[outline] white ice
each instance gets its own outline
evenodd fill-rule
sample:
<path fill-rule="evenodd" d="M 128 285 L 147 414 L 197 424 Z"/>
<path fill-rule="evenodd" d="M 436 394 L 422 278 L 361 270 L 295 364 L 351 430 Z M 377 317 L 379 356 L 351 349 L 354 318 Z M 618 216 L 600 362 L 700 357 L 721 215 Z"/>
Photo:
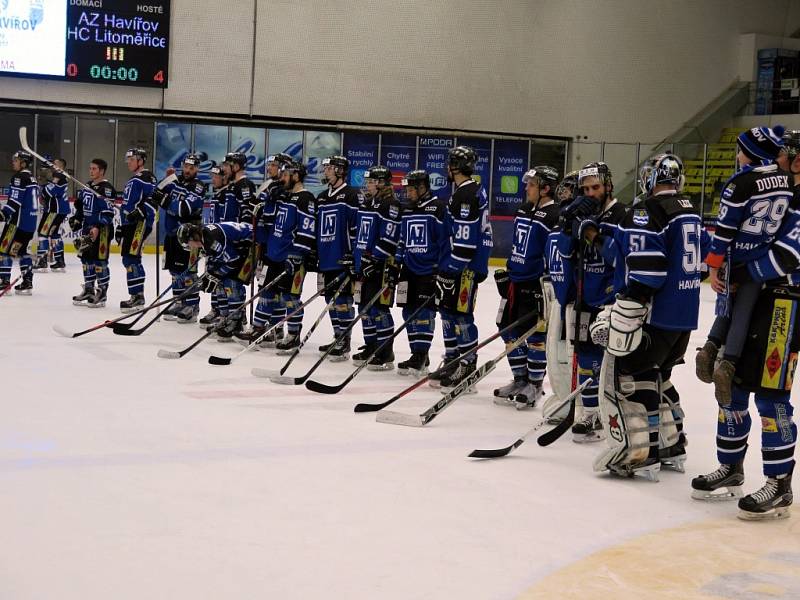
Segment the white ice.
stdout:
<path fill-rule="evenodd" d="M 541 410 L 522 412 L 492 404 L 492 389 L 510 379 L 506 362 L 479 385 L 479 394 L 462 398 L 424 429 L 375 423 L 374 414 L 353 414 L 357 401 L 382 402 L 412 382 L 394 373 L 364 372 L 338 396 L 315 395 L 304 388 L 281 386 L 250 376 L 251 367 L 279 368 L 285 359 L 268 350 L 245 355 L 229 367 L 207 365 L 208 355 L 230 356 L 242 346 L 209 341 L 177 362 L 156 358 L 158 348 L 181 349 L 203 333 L 197 326 L 161 321 L 140 337 L 120 337 L 105 329 L 74 340 L 57 337 L 50 328 L 55 322 L 76 331 L 118 315 L 118 302 L 127 296 L 119 256 L 112 256 L 112 285 L 107 308 L 94 310 L 70 305 L 81 279 L 76 258 L 69 256 L 67 274 L 36 274 L 34 296 L 0 298 L 2 416 L 0 420 L 0 599 L 307 598 L 513 598 L 547 575 L 589 554 L 647 532 L 715 517 L 735 519 L 735 504 L 704 504 L 690 499 L 690 477 L 716 468 L 714 440 L 717 409 L 711 388 L 693 378 L 693 355 L 712 319 L 712 295 L 704 285 L 700 330 L 693 335 L 685 366 L 677 367 L 673 380 L 682 395 L 690 444 L 686 475 L 662 471 L 660 483 L 623 480 L 593 473 L 591 463 L 601 446 L 573 444 L 568 434 L 551 447 L 540 448 L 532 438 L 508 458 L 481 462 L 466 458 L 471 449 L 507 446 L 541 417 Z M 491 278 L 480 287 L 477 318 L 481 338 L 493 333 L 498 297 Z M 287 374 L 302 374 L 317 358 L 316 346 L 331 339 L 327 320 Z M 427 386 L 393 405 L 393 409 L 418 414 L 440 396 Z M 759 428 L 754 425 L 747 465 L 749 491 L 761 486 Z M 329 383 L 339 382 L 351 371 L 351 363 L 325 364 L 313 377 Z M 148 255 L 148 301 L 154 297 L 154 261 Z M 481 352 L 481 363 L 503 351 L 499 340 Z M 399 361 L 409 356 L 404 333 L 394 346 Z M 305 313 L 308 325 L 324 305 L 318 301 Z M 431 357 L 443 351 L 439 327 Z M 309 276 L 305 295 L 315 286 Z"/>

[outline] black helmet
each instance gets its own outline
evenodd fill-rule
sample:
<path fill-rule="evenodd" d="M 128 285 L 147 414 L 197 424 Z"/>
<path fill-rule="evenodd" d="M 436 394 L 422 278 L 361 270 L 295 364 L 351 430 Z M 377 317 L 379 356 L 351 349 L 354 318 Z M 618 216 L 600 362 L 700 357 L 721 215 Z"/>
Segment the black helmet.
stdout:
<path fill-rule="evenodd" d="M 183 159 L 183 164 L 187 164 L 192 165 L 198 167 L 202 163 L 202 159 L 200 155 L 196 153 L 190 153 Z"/>
<path fill-rule="evenodd" d="M 392 172 L 386 167 L 381 165 L 377 165 L 369 168 L 364 174 L 364 180 L 373 179 L 386 184 L 391 184 L 392 178 Z"/>
<path fill-rule="evenodd" d="M 573 171 L 566 174 L 556 188 L 555 193 L 556 199 L 560 202 L 570 202 L 574 197 L 578 179 L 578 171 Z"/>
<path fill-rule="evenodd" d="M 466 176 L 470 176 L 474 172 L 478 159 L 476 152 L 471 148 L 467 146 L 458 146 L 449 150 L 448 157 L 448 164 L 450 168 L 461 173 Z"/>
<path fill-rule="evenodd" d="M 235 164 L 239 165 L 241 169 L 244 169 L 247 163 L 247 156 L 242 152 L 232 152 L 225 155 L 224 162 L 227 162 L 231 164 Z"/>
<path fill-rule="evenodd" d="M 640 169 L 639 180 L 641 191 L 647 195 L 652 194 L 654 188 L 658 185 L 666 184 L 670 185 L 674 185 L 679 192 L 684 184 L 683 164 L 679 157 L 670 153 L 660 153 L 648 159 Z"/>
<path fill-rule="evenodd" d="M 183 223 L 178 227 L 176 235 L 179 243 L 184 250 L 190 250 L 189 241 L 196 237 L 202 238 L 202 226 L 190 223 Z"/>
<path fill-rule="evenodd" d="M 280 152 L 273 155 L 270 155 L 267 159 L 268 164 L 273 162 L 278 163 L 279 166 L 289 163 L 293 161 L 292 157 L 286 153 Z"/>
<path fill-rule="evenodd" d="M 129 158 L 134 157 L 138 158 L 143 161 L 147 161 L 147 150 L 141 147 L 132 147 L 127 150 L 125 154 L 125 159 Z"/>
<path fill-rule="evenodd" d="M 296 173 L 298 176 L 300 181 L 303 182 L 306 176 L 307 172 L 306 166 L 302 162 L 293 160 L 283 164 L 281 168 L 281 172 Z"/>
<path fill-rule="evenodd" d="M 31 167 L 33 164 L 33 155 L 25 150 L 17 150 L 12 156 L 12 160 L 15 159 L 26 163 L 26 167 Z"/>
<path fill-rule="evenodd" d="M 580 169 L 578 173 L 578 188 L 582 187 L 583 180 L 588 177 L 597 177 L 603 185 L 613 185 L 612 180 L 612 174 L 608 166 L 605 162 L 598 161 L 589 163 Z"/>
<path fill-rule="evenodd" d="M 786 152 L 791 163 L 800 151 L 800 130 L 788 130 L 783 134 L 782 138 Z"/>
<path fill-rule="evenodd" d="M 524 174 L 523 179 L 523 183 L 527 184 L 528 181 L 532 179 L 538 179 L 540 186 L 547 185 L 550 187 L 550 196 L 554 196 L 558 185 L 559 179 L 558 171 L 553 167 L 545 165 L 542 165 L 533 167 Z"/>
<path fill-rule="evenodd" d="M 224 176 L 224 172 L 221 167 L 222 166 L 216 165 L 215 165 L 211 167 L 210 172 L 213 176 L 214 175 Z"/>
<path fill-rule="evenodd" d="M 424 170 L 415 170 L 406 174 L 402 181 L 402 186 L 407 186 L 416 187 L 420 185 L 424 185 L 430 191 L 430 175 Z"/>
<path fill-rule="evenodd" d="M 322 166 L 332 166 L 336 168 L 338 174 L 343 175 L 347 173 L 349 169 L 349 160 L 345 156 L 339 155 L 333 155 L 322 160 Z"/>

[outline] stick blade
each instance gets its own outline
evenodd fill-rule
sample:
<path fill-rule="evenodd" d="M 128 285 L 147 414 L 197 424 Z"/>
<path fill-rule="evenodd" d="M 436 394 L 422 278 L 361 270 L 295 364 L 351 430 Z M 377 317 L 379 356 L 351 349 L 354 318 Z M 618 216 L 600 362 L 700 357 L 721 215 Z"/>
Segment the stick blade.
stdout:
<path fill-rule="evenodd" d="M 564 420 L 548 431 L 544 433 L 537 438 L 538 445 L 544 447 L 556 442 L 568 429 L 570 429 L 574 421 L 575 411 L 575 399 L 573 396 L 568 415 L 564 419 Z"/>
<path fill-rule="evenodd" d="M 160 349 L 157 354 L 158 358 L 173 359 L 180 359 L 182 355 L 180 352 Z"/>
<path fill-rule="evenodd" d="M 467 456 L 473 458 L 497 458 L 506 456 L 516 447 L 513 445 L 508 447 L 500 449 L 483 450 L 479 449 L 474 450 Z"/>
<path fill-rule="evenodd" d="M 418 415 L 410 415 L 393 411 L 381 410 L 376 415 L 376 422 L 415 427 L 422 427 L 424 424 L 423 419 Z"/>
<path fill-rule="evenodd" d="M 27 126 L 21 126 L 19 130 L 19 138 L 20 144 L 23 149 L 27 150 L 29 149 L 27 139 Z"/>
<path fill-rule="evenodd" d="M 382 410 L 382 409 L 389 404 L 386 403 L 376 404 L 362 403 L 358 403 L 354 408 L 354 413 L 374 412 Z"/>
<path fill-rule="evenodd" d="M 128 327 L 116 328 L 112 325 L 112 330 L 115 335 L 126 336 L 137 336 L 141 334 L 143 330 L 142 329 L 136 330 L 131 329 Z"/>
<path fill-rule="evenodd" d="M 313 380 L 309 380 L 305 382 L 305 387 L 309 390 L 317 393 L 328 394 L 335 394 L 342 390 L 342 386 L 333 386 L 327 385 Z"/>
<path fill-rule="evenodd" d="M 251 368 L 251 374 L 256 377 L 272 379 L 272 378 L 281 376 L 279 371 L 266 369 L 262 368 Z"/>
<path fill-rule="evenodd" d="M 55 333 L 63 337 L 70 338 L 74 338 L 75 334 L 71 331 L 69 331 L 65 328 L 57 324 L 52 324 L 52 328 Z"/>
<path fill-rule="evenodd" d="M 218 357 L 214 355 L 210 355 L 208 359 L 209 364 L 216 365 L 230 365 L 233 359 L 226 357 Z"/>
<path fill-rule="evenodd" d="M 274 383 L 285 385 L 298 385 L 302 384 L 304 380 L 302 378 L 298 378 L 279 375 L 275 377 L 270 377 L 270 381 Z"/>
<path fill-rule="evenodd" d="M 130 323 L 114 323 L 107 326 L 111 328 L 114 333 L 118 335 L 125 335 L 119 332 L 131 330 L 132 324 Z"/>

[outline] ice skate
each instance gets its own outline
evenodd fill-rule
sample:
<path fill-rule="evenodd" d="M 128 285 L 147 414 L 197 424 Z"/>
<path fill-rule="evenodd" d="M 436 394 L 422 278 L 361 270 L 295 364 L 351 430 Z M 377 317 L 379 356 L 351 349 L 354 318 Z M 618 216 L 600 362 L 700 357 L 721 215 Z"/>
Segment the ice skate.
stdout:
<path fill-rule="evenodd" d="M 605 438 L 599 412 L 597 409 L 593 410 L 584 408 L 582 419 L 574 424 L 571 429 L 573 436 L 574 443 L 591 443 L 601 441 Z"/>
<path fill-rule="evenodd" d="M 428 368 L 430 364 L 430 361 L 427 353 L 412 353 L 411 357 L 408 360 L 398 363 L 398 374 L 405 376 L 409 375 L 417 377 L 423 377 L 428 374 Z"/>
<path fill-rule="evenodd" d="M 373 344 L 367 343 L 359 348 L 359 352 L 352 355 L 352 362 L 356 365 L 360 366 L 362 364 L 367 360 L 374 350 L 376 346 Z"/>
<path fill-rule="evenodd" d="M 679 442 L 667 448 L 659 449 L 659 459 L 663 468 L 675 471 L 681 473 L 685 472 L 684 464 L 686 459 L 686 452 L 684 444 Z"/>
<path fill-rule="evenodd" d="M 708 474 L 695 477 L 691 483 L 693 489 L 692 498 L 705 501 L 711 501 L 730 500 L 742 497 L 742 486 L 744 482 L 743 462 L 733 464 L 723 464 L 716 470 Z"/>
<path fill-rule="evenodd" d="M 387 345 L 372 357 L 367 364 L 367 370 L 374 371 L 386 371 L 394 369 L 394 364 L 395 356 L 391 347 L 392 346 Z"/>
<path fill-rule="evenodd" d="M 199 306 L 182 306 L 176 316 L 176 322 L 180 324 L 190 324 L 196 322 L 199 312 Z"/>
<path fill-rule="evenodd" d="M 162 316 L 165 320 L 170 321 L 176 321 L 178 314 L 182 308 L 182 304 L 180 302 L 176 302 L 165 311 Z"/>
<path fill-rule="evenodd" d="M 32 295 L 33 288 L 32 281 L 32 276 L 28 277 L 24 277 L 20 283 L 14 287 L 15 294 L 20 295 L 24 295 L 28 296 Z"/>
<path fill-rule="evenodd" d="M 48 268 L 47 256 L 43 254 L 37 258 L 32 267 L 33 270 L 37 272 L 46 272 Z"/>
<path fill-rule="evenodd" d="M 441 379 L 441 384 L 440 389 L 443 394 L 447 394 L 453 389 L 461 384 L 461 382 L 474 372 L 476 368 L 476 362 L 471 362 L 467 363 L 459 362 L 454 369 Z M 474 394 L 478 392 L 474 385 L 471 385 L 464 390 L 463 394 Z"/>
<path fill-rule="evenodd" d="M 60 258 L 61 259 L 56 259 L 54 263 L 50 264 L 49 268 L 51 272 L 65 272 L 66 266 L 64 259 Z"/>
<path fill-rule="evenodd" d="M 342 362 L 348 360 L 351 348 L 349 337 L 345 337 L 335 343 L 327 358 L 331 362 Z"/>
<path fill-rule="evenodd" d="M 495 398 L 494 403 L 501 406 L 514 406 L 514 402 L 511 397 L 522 392 L 528 383 L 527 376 L 515 376 L 511 382 L 499 388 L 494 389 L 493 394 Z"/>
<path fill-rule="evenodd" d="M 87 306 L 88 300 L 94 296 L 94 284 L 85 284 L 81 293 L 72 297 L 73 305 L 78 306 Z"/>
<path fill-rule="evenodd" d="M 526 382 L 525 387 L 519 392 L 511 397 L 515 407 L 518 410 L 527 410 L 535 407 L 538 400 L 545 395 L 542 386 L 542 382 Z"/>
<path fill-rule="evenodd" d="M 770 520 L 790 517 L 790 507 L 793 501 L 791 482 L 792 476 L 791 472 L 782 476 L 768 477 L 764 486 L 755 492 L 747 495 L 740 499 L 738 503 L 739 512 L 737 516 L 743 520 Z"/>
<path fill-rule="evenodd" d="M 300 347 L 300 340 L 299 331 L 295 333 L 290 333 L 287 335 L 280 341 L 275 344 L 276 352 L 279 355 L 288 355 L 293 353 L 296 349 Z"/>
<path fill-rule="evenodd" d="M 87 302 L 87 306 L 90 308 L 96 308 L 105 307 L 107 299 L 107 286 L 101 286 L 96 289 L 94 294 Z"/>
<path fill-rule="evenodd" d="M 123 313 L 130 313 L 135 311 L 140 308 L 144 307 L 145 303 L 145 299 L 144 294 L 139 293 L 135 294 L 132 294 L 128 300 L 124 300 L 120 302 L 120 311 Z"/>
<path fill-rule="evenodd" d="M 199 323 L 202 328 L 208 329 L 214 326 L 218 322 L 220 318 L 220 312 L 216 309 L 212 309 L 205 315 L 199 319 Z"/>
<path fill-rule="evenodd" d="M 658 482 L 661 463 L 658 458 L 647 458 L 644 462 L 640 463 L 612 465 L 608 467 L 610 472 L 615 475 L 628 478 L 633 478 L 638 476 L 653 482 Z"/>

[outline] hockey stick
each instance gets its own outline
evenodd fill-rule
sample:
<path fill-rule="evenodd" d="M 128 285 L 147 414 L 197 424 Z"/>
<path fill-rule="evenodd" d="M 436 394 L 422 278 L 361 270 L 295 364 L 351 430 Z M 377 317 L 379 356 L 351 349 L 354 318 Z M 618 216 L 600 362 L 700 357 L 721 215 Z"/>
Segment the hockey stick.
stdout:
<path fill-rule="evenodd" d="M 172 359 L 180 359 L 228 323 L 229 319 L 237 313 L 244 310 L 248 305 L 259 299 L 261 292 L 269 290 L 276 285 L 285 272 L 284 270 L 277 277 L 260 289 L 258 294 L 254 294 L 252 298 L 236 309 L 218 323 L 211 327 L 199 338 L 187 347 L 180 351 L 174 351 L 159 349 L 157 355 L 159 358 Z"/>
<path fill-rule="evenodd" d="M 134 322 L 129 324 L 115 324 L 110 326 L 114 334 L 125 336 L 139 336 L 156 322 L 174 305 L 178 302 L 199 290 L 195 290 L 200 284 L 199 280 L 178 296 L 171 298 L 165 307 L 161 310 L 149 321 L 143 326 L 138 329 L 131 329 L 131 327 L 142 315 Z"/>
<path fill-rule="evenodd" d="M 339 280 L 338 276 L 326 286 L 316 292 L 316 293 L 290 313 L 286 315 L 277 323 L 266 329 L 261 335 L 232 357 L 219 357 L 215 355 L 211 355 L 208 360 L 209 364 L 220 365 L 229 365 L 241 356 L 257 346 L 266 336 L 292 317 L 299 313 L 307 305 L 325 292 L 331 286 Z"/>
<path fill-rule="evenodd" d="M 0 291 L 0 297 L 4 296 L 7 292 L 11 290 L 16 283 L 21 279 L 22 279 L 22 275 L 20 275 L 9 283 L 1 290 Z"/>
<path fill-rule="evenodd" d="M 473 458 L 496 458 L 506 456 L 523 444 L 529 436 L 536 432 L 548 422 L 547 418 L 543 417 L 511 445 L 500 449 L 490 449 L 486 450 L 478 449 L 474 450 L 467 456 Z M 589 378 L 567 396 L 556 408 L 557 411 L 567 403 L 573 401 L 593 379 Z"/>
<path fill-rule="evenodd" d="M 370 360 L 405 329 L 406 325 L 433 300 L 434 296 L 430 296 L 424 303 L 415 310 L 409 318 L 405 321 L 393 332 L 391 336 L 379 344 L 365 359 L 341 384 L 332 386 L 321 383 L 311 380 L 305 382 L 306 388 L 317 393 L 331 394 L 335 394 L 339 392 L 355 378 L 368 364 Z"/>
<path fill-rule="evenodd" d="M 436 370 L 423 377 L 388 400 L 384 402 L 375 404 L 365 403 L 359 403 L 354 408 L 355 413 L 380 411 L 388 406 L 422 386 L 434 375 L 440 373 L 454 365 L 462 358 L 471 354 L 475 353 L 500 337 L 507 332 L 529 320 L 530 316 L 526 315 L 521 317 L 503 329 L 490 336 L 480 343 L 474 348 L 463 354 L 456 357 L 445 363 Z"/>
<path fill-rule="evenodd" d="M 435 418 L 449 406 L 469 388 L 484 378 L 495 369 L 498 363 L 517 347 L 526 342 L 527 338 L 535 333 L 539 323 L 537 323 L 517 339 L 507 344 L 502 353 L 482 365 L 462 380 L 451 390 L 432 406 L 419 415 L 410 415 L 393 411 L 380 410 L 375 417 L 377 422 L 418 427 L 424 426 Z"/>
<path fill-rule="evenodd" d="M 281 376 L 270 378 L 273 383 L 278 383 L 286 385 L 299 385 L 304 383 L 322 363 L 339 342 L 344 339 L 355 326 L 366 314 L 385 291 L 388 286 L 383 286 L 369 301 L 356 316 L 348 326 L 335 340 L 314 364 L 308 372 L 299 377 L 295 377 Z"/>
<path fill-rule="evenodd" d="M 336 299 L 344 287 L 348 282 L 350 278 L 345 278 L 337 289 L 333 294 L 330 301 L 326 305 L 300 343 L 298 347 L 294 349 L 291 355 L 287 361 L 279 371 L 256 368 L 252 368 L 251 373 L 255 376 L 268 378 L 277 377 L 284 374 L 314 332 L 317 327 L 328 313 L 334 304 Z"/>
<path fill-rule="evenodd" d="M 22 149 L 29 153 L 49 167 L 54 169 L 65 176 L 65 178 L 79 186 L 89 191 L 99 198 L 103 198 L 102 195 L 85 183 L 71 176 L 65 171 L 60 169 L 49 160 L 31 149 L 27 141 L 27 126 L 22 126 L 19 130 L 19 139 Z"/>

